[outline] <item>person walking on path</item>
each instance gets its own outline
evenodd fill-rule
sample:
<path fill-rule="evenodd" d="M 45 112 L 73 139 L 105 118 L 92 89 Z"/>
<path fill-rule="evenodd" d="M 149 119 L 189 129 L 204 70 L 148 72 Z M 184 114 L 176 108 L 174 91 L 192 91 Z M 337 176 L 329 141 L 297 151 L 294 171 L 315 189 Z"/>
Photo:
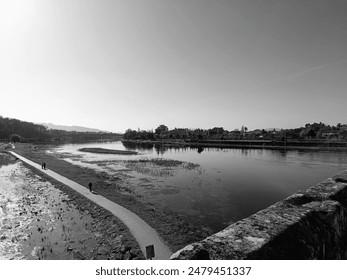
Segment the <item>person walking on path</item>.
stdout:
<path fill-rule="evenodd" d="M 91 195 L 86 192 L 86 186 L 88 189 L 88 183 L 85 185 L 81 185 L 51 170 L 46 173 L 47 174 L 47 175 L 71 188 L 73 190 L 84 196 L 105 209 L 118 218 L 128 227 L 130 232 L 138 243 L 144 256 L 146 255 L 146 248 L 149 244 L 153 244 L 156 249 L 155 251 L 156 259 L 169 259 L 173 253 L 161 239 L 156 231 L 143 220 L 134 213 L 118 204 L 100 195 L 95 195 L 94 191 Z M 8 151 L 22 161 L 34 167 L 39 169 L 40 165 L 23 157 L 12 151 Z"/>
<path fill-rule="evenodd" d="M 41 163 L 41 168 L 44 169 L 44 162 Z"/>
<path fill-rule="evenodd" d="M 90 192 L 92 192 L 92 183 L 90 181 L 89 184 L 88 184 Z"/>
<path fill-rule="evenodd" d="M 43 162 L 43 169 L 46 169 L 46 164 L 47 163 Z"/>

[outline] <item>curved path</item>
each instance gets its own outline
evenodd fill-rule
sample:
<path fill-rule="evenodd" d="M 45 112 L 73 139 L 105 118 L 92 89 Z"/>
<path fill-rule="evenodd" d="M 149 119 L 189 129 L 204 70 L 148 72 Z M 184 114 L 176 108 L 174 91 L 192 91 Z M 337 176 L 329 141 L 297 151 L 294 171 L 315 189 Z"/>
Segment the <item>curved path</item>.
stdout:
<path fill-rule="evenodd" d="M 160 259 L 164 260 L 169 259 L 173 253 L 170 250 L 162 241 L 156 231 L 134 213 L 127 209 L 109 200 L 102 196 L 93 194 L 85 187 L 53 171 L 47 169 L 45 170 L 41 169 L 41 165 L 34 162 L 11 151 L 9 152 L 23 161 L 60 182 L 70 187 L 92 201 L 109 211 L 121 220 L 128 228 L 138 243 L 145 257 L 146 255 L 146 246 L 150 245 L 154 245 L 156 259 Z"/>

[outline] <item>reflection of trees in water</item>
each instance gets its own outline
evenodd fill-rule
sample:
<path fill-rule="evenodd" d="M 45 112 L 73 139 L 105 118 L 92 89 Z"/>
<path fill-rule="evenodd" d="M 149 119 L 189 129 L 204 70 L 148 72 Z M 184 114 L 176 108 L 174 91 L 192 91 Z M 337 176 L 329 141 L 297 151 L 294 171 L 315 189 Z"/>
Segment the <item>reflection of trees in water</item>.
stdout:
<path fill-rule="evenodd" d="M 157 154 L 159 155 L 163 155 L 169 148 L 169 147 L 164 146 L 160 144 L 156 144 L 154 145 L 154 149 L 155 149 Z"/>
<path fill-rule="evenodd" d="M 287 155 L 287 150 L 285 150 L 281 149 L 283 150 L 278 150 L 278 154 L 283 157 L 285 158 Z"/>
<path fill-rule="evenodd" d="M 150 143 L 140 142 L 122 141 L 123 146 L 128 150 L 137 150 L 148 151 L 152 151 L 154 147 L 157 154 L 163 155 L 165 153 L 169 150 L 174 150 L 175 152 L 180 151 L 186 151 L 191 148 L 189 147 L 178 145 L 163 143 Z"/>
<path fill-rule="evenodd" d="M 181 146 L 175 146 L 164 144 L 160 144 L 156 143 L 154 146 L 154 148 L 157 154 L 160 155 L 158 154 L 162 155 L 169 150 L 174 150 L 175 152 L 180 151 L 186 151 L 187 149 L 187 147 Z"/>
<path fill-rule="evenodd" d="M 152 150 L 154 145 L 152 144 L 154 143 L 139 143 L 123 141 L 122 143 L 125 148 L 129 150 L 137 150 L 135 149 L 142 150 Z"/>
<path fill-rule="evenodd" d="M 247 156 L 251 154 L 255 154 L 261 155 L 264 153 L 269 153 L 278 157 L 285 158 L 287 157 L 289 151 L 285 149 L 273 149 L 269 150 L 259 149 L 254 149 L 242 148 L 238 150 L 240 150 L 242 155 Z"/>
<path fill-rule="evenodd" d="M 241 148 L 241 153 L 242 155 L 247 156 L 249 152 L 249 149 L 247 149 Z"/>

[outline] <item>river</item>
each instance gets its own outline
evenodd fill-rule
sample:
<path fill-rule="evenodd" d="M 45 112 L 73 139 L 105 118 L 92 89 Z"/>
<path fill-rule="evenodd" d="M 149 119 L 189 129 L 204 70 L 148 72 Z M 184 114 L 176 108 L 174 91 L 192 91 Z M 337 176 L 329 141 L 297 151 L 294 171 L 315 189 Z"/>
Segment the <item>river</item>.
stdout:
<path fill-rule="evenodd" d="M 175 148 L 155 147 L 151 145 L 125 145 L 119 142 L 76 144 L 61 145 L 46 152 L 57 154 L 73 164 L 87 167 L 106 172 L 121 179 L 122 184 L 155 205 L 166 211 L 174 211 L 190 221 L 207 226 L 217 231 L 270 205 L 290 195 L 299 190 L 303 190 L 347 168 L 347 151 L 320 151 L 248 149 L 216 148 Z M 108 149 L 128 150 L 139 151 L 138 155 L 110 155 L 80 152 L 79 149 L 86 147 L 98 147 Z M 151 159 L 165 159 L 193 163 L 189 164 L 162 166 L 153 164 Z"/>

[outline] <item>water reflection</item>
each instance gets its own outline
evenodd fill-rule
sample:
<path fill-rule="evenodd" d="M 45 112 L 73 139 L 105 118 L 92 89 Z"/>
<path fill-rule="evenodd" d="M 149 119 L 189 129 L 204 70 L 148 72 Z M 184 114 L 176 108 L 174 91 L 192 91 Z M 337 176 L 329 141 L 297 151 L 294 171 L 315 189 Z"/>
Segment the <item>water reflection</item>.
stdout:
<path fill-rule="evenodd" d="M 154 204 L 178 213 L 193 221 L 211 226 L 216 231 L 231 223 L 248 216 L 288 196 L 301 189 L 305 189 L 347 168 L 347 151 L 317 151 L 275 150 L 241 148 L 237 149 L 206 147 L 172 147 L 163 145 L 147 143 L 143 145 L 138 143 L 126 143 L 116 142 L 96 145 L 102 148 L 117 149 L 129 149 L 137 151 L 142 154 L 135 156 L 102 155 L 82 153 L 76 150 L 87 146 L 82 144 L 65 146 L 60 147 L 60 152 L 69 154 L 70 158 L 76 156 L 74 163 L 84 165 L 88 163 L 90 167 L 101 168 L 106 172 L 120 176 L 124 174 L 122 181 L 125 187 L 142 196 Z M 184 166 L 156 166 L 149 160 L 158 158 L 186 162 L 197 164 L 199 168 L 184 168 Z M 96 144 L 87 144 L 95 148 Z M 129 160 L 135 163 L 128 165 Z"/>
<path fill-rule="evenodd" d="M 146 143 L 128 142 L 123 142 L 123 146 L 128 150 L 131 150 L 136 151 L 134 150 L 140 151 L 144 151 L 149 150 L 147 151 L 153 150 L 154 144 L 152 143 Z"/>
<path fill-rule="evenodd" d="M 164 155 L 165 152 L 169 150 L 169 147 L 165 146 L 161 144 L 155 144 L 154 146 L 155 152 L 156 150 L 157 155 Z"/>

